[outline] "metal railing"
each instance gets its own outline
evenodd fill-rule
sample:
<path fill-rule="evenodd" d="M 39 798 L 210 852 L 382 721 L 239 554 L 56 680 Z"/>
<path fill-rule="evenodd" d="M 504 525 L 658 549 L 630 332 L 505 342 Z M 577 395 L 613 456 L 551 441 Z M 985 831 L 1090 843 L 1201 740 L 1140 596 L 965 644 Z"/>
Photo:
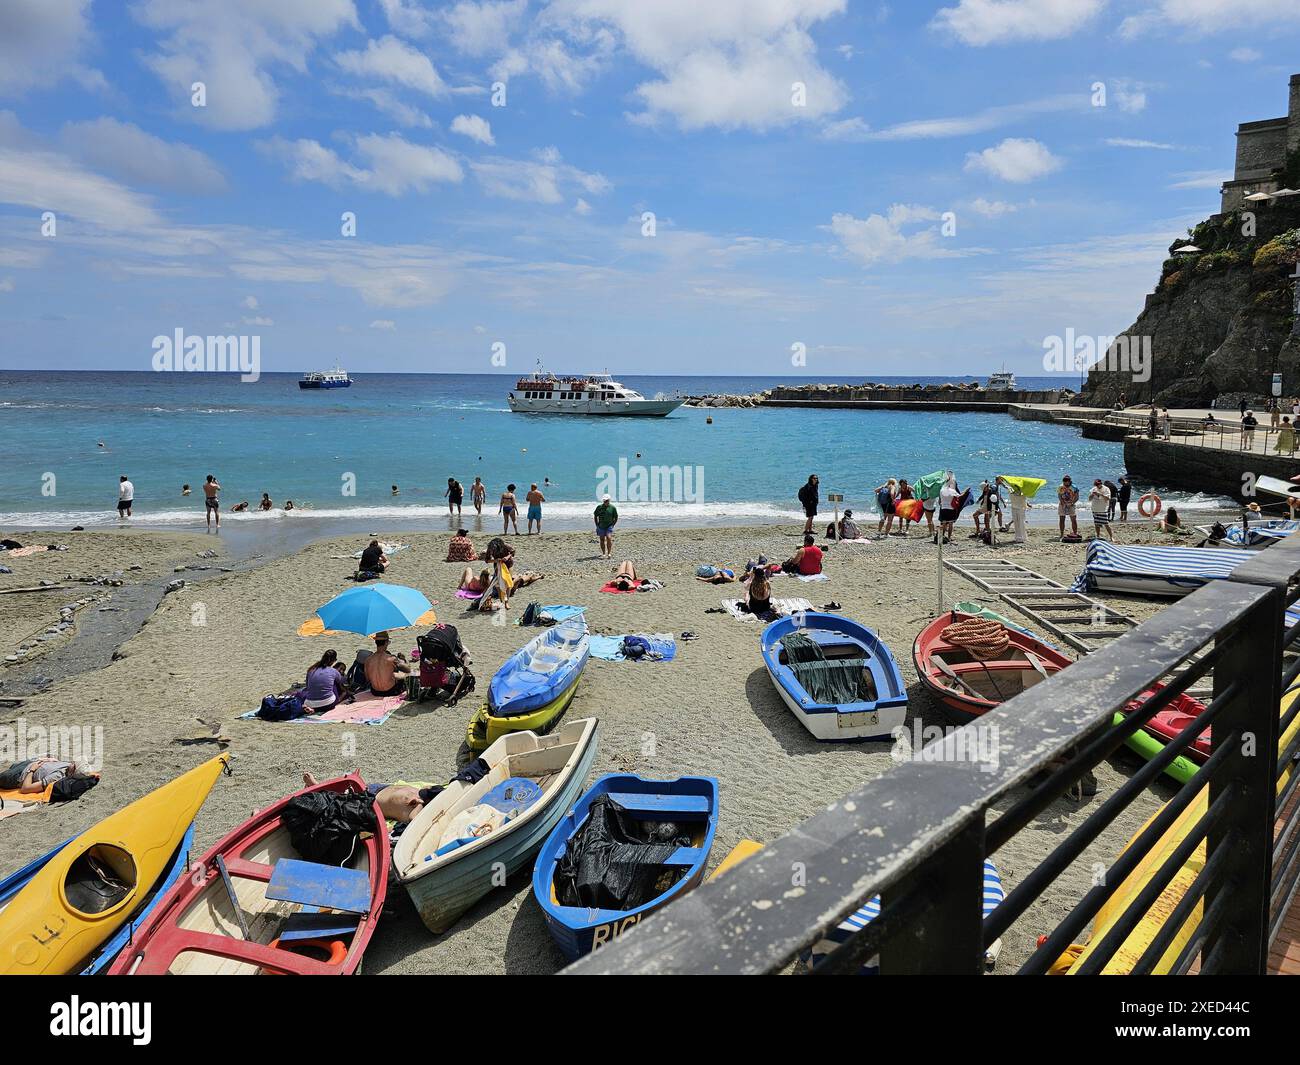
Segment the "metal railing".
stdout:
<path fill-rule="evenodd" d="M 1237 421 L 1209 421 L 1205 419 L 1171 418 L 1168 427 L 1160 422 L 1152 432 L 1147 415 L 1127 412 L 1108 412 L 1100 421 L 1123 425 L 1130 429 L 1130 435 L 1219 450 L 1244 452 L 1289 458 L 1293 458 L 1300 449 L 1300 427 L 1292 426 L 1288 442 L 1281 427 L 1272 427 L 1266 414 L 1256 429 L 1243 429 Z"/>
<path fill-rule="evenodd" d="M 1154 853 L 1153 870 L 1077 969 L 1100 972 L 1201 845 L 1206 860 L 1138 958 L 1115 963 L 1128 972 L 1261 973 L 1300 876 L 1300 772 L 1293 772 L 1300 747 L 1300 728 L 1290 730 L 1300 710 L 1300 659 L 1283 655 L 1300 635 L 1300 624 L 1284 631 L 1284 607 L 1300 593 L 1300 534 L 1247 559 L 1230 577 L 1199 588 L 1104 648 L 923 749 L 924 759 L 904 762 L 833 803 L 715 880 L 706 882 L 566 971 L 579 974 L 775 972 L 822 940 L 871 896 L 881 896 L 880 916 L 830 950 L 816 972 L 856 972 L 866 959 L 878 958 L 881 973 L 979 973 L 988 948 L 1045 895 L 1065 896 L 1060 878 L 1146 788 L 1212 724 L 1210 755 L 1032 953 L 1019 972 L 1044 973 L 1076 941 L 1141 860 Z M 1022 876 L 988 917 L 982 916 L 983 861 L 1038 818 L 1081 774 L 1110 755 L 1160 709 L 1212 671 L 1213 696 L 1178 737 L 1136 771 Z M 997 759 L 975 761 L 973 729 L 994 729 Z M 1160 683 L 1165 685 L 1115 725 L 1114 714 Z M 1181 817 L 1186 827 L 1172 842 L 1160 838 Z"/>

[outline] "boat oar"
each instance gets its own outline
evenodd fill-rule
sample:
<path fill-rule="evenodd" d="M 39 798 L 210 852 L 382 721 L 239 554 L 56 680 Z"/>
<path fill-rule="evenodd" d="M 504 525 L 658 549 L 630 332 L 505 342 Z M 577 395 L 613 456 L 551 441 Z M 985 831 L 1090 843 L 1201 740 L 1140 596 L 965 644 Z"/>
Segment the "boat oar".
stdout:
<path fill-rule="evenodd" d="M 1041 660 L 1031 651 L 1027 649 L 1022 649 L 1024 654 L 1029 662 L 1033 667 L 1044 679 L 1048 679 L 1048 674 Z"/>
<path fill-rule="evenodd" d="M 222 855 L 218 854 L 215 859 L 215 863 L 222 879 L 236 918 L 245 941 L 251 940 L 251 936 L 239 901 Z"/>
<path fill-rule="evenodd" d="M 932 654 L 930 658 L 931 664 L 977 699 L 984 701 L 985 697 L 969 685 L 953 670 L 951 666 L 936 654 Z"/>

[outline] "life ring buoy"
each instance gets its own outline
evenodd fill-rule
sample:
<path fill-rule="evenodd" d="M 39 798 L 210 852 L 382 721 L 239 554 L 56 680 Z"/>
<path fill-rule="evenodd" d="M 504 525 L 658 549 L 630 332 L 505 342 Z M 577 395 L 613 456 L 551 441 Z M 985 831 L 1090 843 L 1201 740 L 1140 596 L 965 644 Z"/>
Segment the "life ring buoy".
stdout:
<path fill-rule="evenodd" d="M 279 937 L 267 944 L 272 949 L 281 949 L 289 953 L 301 953 L 312 957 L 326 965 L 341 966 L 346 959 L 348 952 L 348 946 L 340 939 L 308 939 L 292 941 L 292 950 L 288 944 L 281 948 Z M 261 970 L 263 975 L 285 975 L 275 970 L 265 968 Z M 314 957 L 318 954 L 327 955 L 324 957 Z"/>
<path fill-rule="evenodd" d="M 1139 499 L 1137 506 L 1138 511 L 1141 516 L 1149 518 L 1159 514 L 1162 508 L 1162 502 L 1159 496 L 1153 492 L 1148 492 Z"/>

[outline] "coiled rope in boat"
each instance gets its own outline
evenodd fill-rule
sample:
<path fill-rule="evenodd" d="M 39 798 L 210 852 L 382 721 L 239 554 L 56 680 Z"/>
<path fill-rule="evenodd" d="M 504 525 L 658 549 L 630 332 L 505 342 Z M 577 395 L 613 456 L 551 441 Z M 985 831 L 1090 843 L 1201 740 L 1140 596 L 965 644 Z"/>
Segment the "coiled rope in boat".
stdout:
<path fill-rule="evenodd" d="M 1010 636 L 1006 627 L 999 621 L 982 618 L 969 618 L 945 627 L 940 633 L 941 639 L 956 646 L 962 647 L 978 660 L 990 660 L 1000 658 L 1010 646 Z"/>

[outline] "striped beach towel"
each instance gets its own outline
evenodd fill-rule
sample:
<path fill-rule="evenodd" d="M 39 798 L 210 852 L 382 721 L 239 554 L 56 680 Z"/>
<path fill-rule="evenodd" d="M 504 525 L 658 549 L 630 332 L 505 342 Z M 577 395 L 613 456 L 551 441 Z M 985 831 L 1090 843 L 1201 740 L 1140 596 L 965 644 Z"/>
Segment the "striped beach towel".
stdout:
<path fill-rule="evenodd" d="M 808 968 L 814 968 L 837 947 L 845 942 L 879 916 L 881 909 L 880 896 L 874 896 L 866 902 L 864 906 L 848 917 L 803 955 L 803 959 Z M 1006 896 L 998 869 L 990 857 L 984 860 L 983 889 L 983 916 L 986 920 Z M 879 969 L 879 957 L 872 957 L 858 971 L 863 975 L 876 975 Z M 998 944 L 992 944 L 986 953 L 986 966 L 991 967 L 998 951 Z"/>
<path fill-rule="evenodd" d="M 771 601 L 773 609 L 779 613 L 787 616 L 795 613 L 812 611 L 814 607 L 810 601 L 804 598 L 791 598 L 779 599 L 773 598 Z M 741 599 L 724 599 L 721 604 L 731 616 L 737 620 L 747 623 L 756 623 L 758 619 L 752 614 L 740 609 Z"/>

